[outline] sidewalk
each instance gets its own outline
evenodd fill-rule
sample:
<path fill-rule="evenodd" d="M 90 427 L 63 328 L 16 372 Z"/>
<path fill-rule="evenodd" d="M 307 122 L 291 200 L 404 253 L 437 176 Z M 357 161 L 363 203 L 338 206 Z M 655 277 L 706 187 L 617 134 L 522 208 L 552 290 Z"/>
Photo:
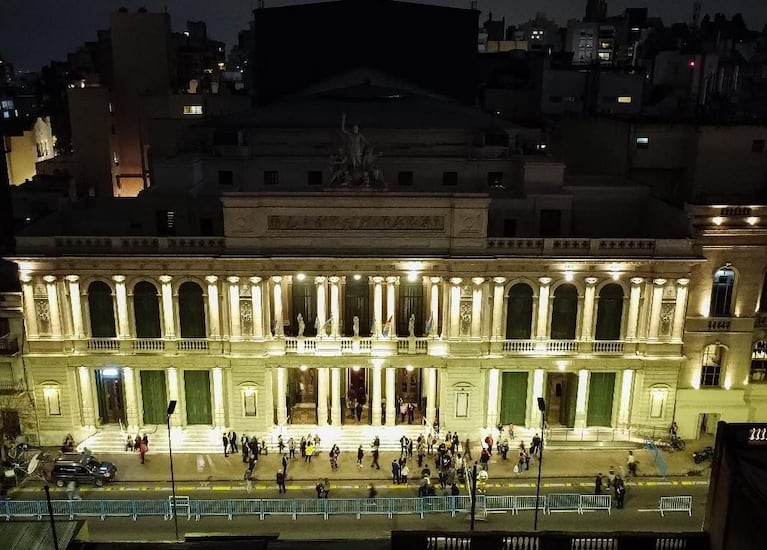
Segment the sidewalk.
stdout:
<path fill-rule="evenodd" d="M 314 481 L 318 479 L 374 481 L 391 479 L 391 462 L 399 457 L 399 453 L 382 452 L 379 459 L 380 470 L 371 468 L 372 454 L 366 449 L 362 468 L 356 467 L 356 453 L 341 452 L 338 470 L 332 472 L 326 449 L 307 463 L 299 457 L 290 461 L 287 472 L 287 482 Z M 575 450 L 553 449 L 544 451 L 542 478 L 594 478 L 598 472 L 606 476 L 611 465 L 615 467 L 616 474 L 624 474 L 628 451 L 612 449 Z M 246 467 L 240 454 L 231 454 L 226 458 L 221 454 L 180 454 L 173 457 L 175 478 L 177 482 L 202 482 L 242 480 Z M 145 464 L 141 464 L 138 452 L 99 453 L 98 459 L 115 463 L 118 467 L 117 482 L 162 482 L 171 480 L 167 449 L 155 449 L 150 447 Z M 538 463 L 535 459 L 531 461 L 529 470 L 516 475 L 513 470 L 517 453 L 510 452 L 508 461 L 493 453 L 489 467 L 490 479 L 536 479 Z M 695 465 L 692 459 L 692 449 L 683 452 L 661 453 L 667 465 L 667 477 L 687 476 L 691 470 L 703 470 L 703 475 L 707 478 L 709 463 Z M 275 453 L 260 457 L 254 472 L 254 480 L 270 483 L 274 482 L 276 472 L 281 469 L 281 456 Z M 661 477 L 650 454 L 641 447 L 633 451 L 638 463 L 638 477 Z M 421 475 L 416 456 L 408 461 L 412 477 Z M 436 476 L 434 456 L 427 456 L 425 462 Z M 479 456 L 479 446 L 471 452 L 475 461 Z"/>

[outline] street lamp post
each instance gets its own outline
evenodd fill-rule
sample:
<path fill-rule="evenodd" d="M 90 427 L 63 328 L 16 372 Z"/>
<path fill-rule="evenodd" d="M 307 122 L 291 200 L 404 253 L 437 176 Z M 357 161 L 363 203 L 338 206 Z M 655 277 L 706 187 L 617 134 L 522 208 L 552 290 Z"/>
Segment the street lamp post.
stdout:
<path fill-rule="evenodd" d="M 534 522 L 534 531 L 537 531 L 538 522 L 539 504 L 541 480 L 544 439 L 545 417 L 545 401 L 542 397 L 538 397 L 537 400 L 539 410 L 541 413 L 541 427 L 539 456 L 536 489 L 536 496 Z"/>
<path fill-rule="evenodd" d="M 168 433 L 168 443 L 170 464 L 170 468 L 172 489 L 171 512 L 174 520 L 175 536 L 175 540 L 179 540 L 178 520 L 176 506 L 176 492 L 174 470 L 172 451 L 172 444 L 170 423 L 170 419 L 175 410 L 177 404 L 177 400 L 171 400 L 168 405 L 166 417 Z"/>

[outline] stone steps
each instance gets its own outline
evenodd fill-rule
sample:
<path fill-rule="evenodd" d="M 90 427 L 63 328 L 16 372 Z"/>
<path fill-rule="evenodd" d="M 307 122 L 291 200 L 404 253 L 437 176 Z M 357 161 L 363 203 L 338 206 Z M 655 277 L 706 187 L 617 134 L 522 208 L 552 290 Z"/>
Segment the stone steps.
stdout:
<path fill-rule="evenodd" d="M 221 430 L 207 426 L 194 426 L 181 429 L 173 429 L 173 453 L 211 453 L 222 452 Z M 81 442 L 78 446 L 78 450 L 88 447 L 95 454 L 109 452 L 122 452 L 125 448 L 125 443 L 128 433 L 117 428 L 107 427 L 101 429 L 95 434 Z M 159 449 L 168 450 L 168 433 L 165 426 L 152 426 L 138 431 L 141 435 L 146 433 L 149 439 L 149 446 L 151 450 Z M 136 434 L 130 433 L 134 438 Z"/>

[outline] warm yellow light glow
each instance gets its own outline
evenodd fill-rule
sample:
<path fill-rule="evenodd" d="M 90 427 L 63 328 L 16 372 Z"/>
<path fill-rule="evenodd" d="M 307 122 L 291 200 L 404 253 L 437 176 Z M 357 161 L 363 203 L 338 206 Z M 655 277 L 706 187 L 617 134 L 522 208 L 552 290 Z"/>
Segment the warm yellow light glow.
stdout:
<path fill-rule="evenodd" d="M 620 279 L 620 272 L 616 271 L 613 271 L 611 274 L 612 279 L 616 281 Z"/>
<path fill-rule="evenodd" d="M 557 366 L 560 371 L 564 371 L 566 369 L 567 363 L 566 361 L 557 361 Z"/>
<path fill-rule="evenodd" d="M 750 225 L 755 225 L 759 220 L 759 218 L 757 217 L 752 217 L 754 216 L 746 218 L 746 222 Z"/>
<path fill-rule="evenodd" d="M 691 386 L 695 389 L 700 389 L 700 372 L 701 371 L 697 370 L 693 372 L 691 380 Z"/>
<path fill-rule="evenodd" d="M 712 219 L 712 221 L 713 223 L 718 226 L 722 224 L 724 220 L 724 218 L 720 216 L 717 216 Z"/>
<path fill-rule="evenodd" d="M 565 272 L 565 280 L 568 281 L 573 281 L 574 277 L 574 273 L 573 272 L 568 270 L 568 271 Z"/>
<path fill-rule="evenodd" d="M 304 372 L 306 371 L 308 367 L 305 365 L 301 365 L 300 367 L 300 371 Z"/>
<path fill-rule="evenodd" d="M 730 377 L 726 377 L 724 384 L 724 387 L 726 390 L 730 390 L 732 386 L 731 380 Z"/>
<path fill-rule="evenodd" d="M 408 281 L 411 282 L 416 282 L 418 277 L 418 273 L 414 271 L 410 271 L 407 276 Z"/>
<path fill-rule="evenodd" d="M 414 369 L 415 368 L 411 365 L 409 365 L 405 367 L 407 372 L 412 372 Z"/>
<path fill-rule="evenodd" d="M 301 281 L 305 280 L 305 276 L 306 277 L 304 273 L 298 273 L 296 276 L 297 280 Z"/>
<path fill-rule="evenodd" d="M 359 274 L 354 274 L 353 277 L 354 280 L 357 281 L 361 280 L 362 276 Z"/>
<path fill-rule="evenodd" d="M 618 96 L 618 103 L 624 104 L 628 104 L 632 103 L 632 97 L 630 96 Z"/>
<path fill-rule="evenodd" d="M 358 372 L 360 371 L 360 367 L 359 366 L 356 366 L 352 367 L 352 369 L 354 372 Z"/>
<path fill-rule="evenodd" d="M 749 383 L 749 378 L 748 376 L 744 379 L 743 384 L 744 385 L 748 385 Z"/>
<path fill-rule="evenodd" d="M 53 397 L 56 393 L 57 390 L 53 388 L 44 388 L 43 392 L 45 397 L 48 398 Z"/>
<path fill-rule="evenodd" d="M 250 397 L 253 396 L 254 392 L 255 391 L 251 388 L 247 388 L 244 390 L 244 394 L 246 397 Z"/>
<path fill-rule="evenodd" d="M 417 261 L 410 261 L 405 264 L 405 266 L 406 270 L 411 271 L 421 271 L 424 267 L 424 266 L 423 262 Z"/>

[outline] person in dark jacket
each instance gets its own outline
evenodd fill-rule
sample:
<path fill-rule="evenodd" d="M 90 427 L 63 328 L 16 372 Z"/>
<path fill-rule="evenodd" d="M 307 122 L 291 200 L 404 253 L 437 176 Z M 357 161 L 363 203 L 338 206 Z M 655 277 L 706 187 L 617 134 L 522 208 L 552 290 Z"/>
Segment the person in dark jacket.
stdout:
<path fill-rule="evenodd" d="M 222 437 L 223 446 L 225 458 L 229 456 L 228 449 L 229 451 L 229 441 L 228 437 L 226 433 L 224 433 Z"/>

